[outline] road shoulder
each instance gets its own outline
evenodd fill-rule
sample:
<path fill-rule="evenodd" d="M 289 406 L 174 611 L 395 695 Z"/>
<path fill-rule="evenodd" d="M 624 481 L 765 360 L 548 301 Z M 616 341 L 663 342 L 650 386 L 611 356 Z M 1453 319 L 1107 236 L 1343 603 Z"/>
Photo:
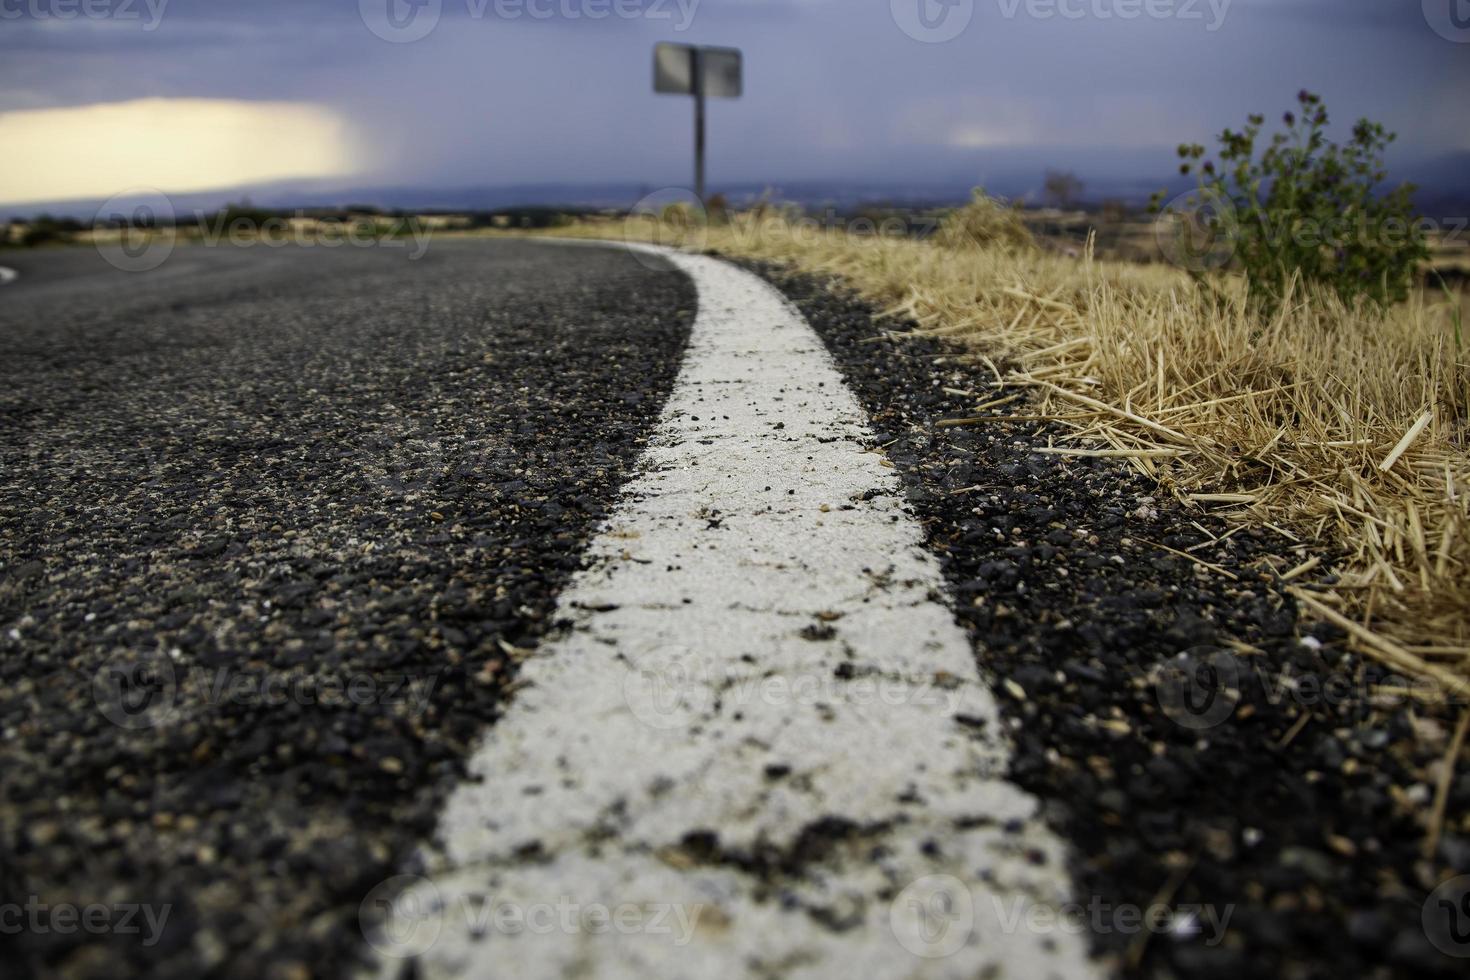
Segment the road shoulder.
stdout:
<path fill-rule="evenodd" d="M 1470 870 L 1470 840 L 1447 833 L 1430 859 L 1421 856 L 1434 778 L 1457 715 L 1404 694 L 1413 683 L 1348 651 L 1333 629 L 1300 625 L 1293 602 L 1255 560 L 1283 546 L 1273 534 L 1223 526 L 1200 513 L 1185 513 L 1117 462 L 1035 453 L 1054 433 L 1038 422 L 1005 422 L 999 417 L 1024 414 L 1024 398 L 992 409 L 985 424 L 938 429 L 937 420 L 974 414 L 975 397 L 946 393 L 986 391 L 988 401 L 1023 393 L 990 386 L 994 375 L 933 338 L 883 339 L 905 325 L 875 321 L 871 310 L 832 283 L 752 264 L 806 314 L 867 411 L 938 556 L 983 674 L 991 678 L 1016 749 L 1012 778 L 1045 801 L 1052 826 L 1074 845 L 1080 899 L 1113 907 L 1189 906 L 1231 913 L 1223 941 L 1210 945 L 1208 928 L 1152 935 L 1104 916 L 1096 947 L 1141 976 L 1163 969 L 1190 976 L 1381 976 L 1412 968 L 1420 975 L 1450 975 L 1464 965 L 1436 950 L 1421 925 L 1427 895 L 1439 882 Z M 1450 813 L 1470 807 L 1470 775 L 1451 784 Z"/>

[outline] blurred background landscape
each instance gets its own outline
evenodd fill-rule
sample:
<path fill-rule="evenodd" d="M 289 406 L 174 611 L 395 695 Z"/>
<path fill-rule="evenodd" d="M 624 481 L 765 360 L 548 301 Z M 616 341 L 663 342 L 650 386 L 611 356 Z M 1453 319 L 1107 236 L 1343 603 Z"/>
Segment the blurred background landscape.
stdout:
<path fill-rule="evenodd" d="M 767 0 L 270 0 L 246 4 L 193 0 L 32 0 L 7 7 L 0 35 L 0 216 L 88 219 L 108 200 L 141 187 L 163 191 L 180 211 L 213 210 L 235 201 L 281 210 L 347 207 L 464 214 L 530 206 L 624 209 L 656 189 L 689 183 L 690 106 L 651 92 L 649 54 L 656 41 L 730 45 L 746 50 L 746 95 L 711 106 L 710 185 L 735 205 L 773 196 L 812 209 L 851 212 L 868 205 L 923 207 L 962 204 L 973 187 L 1036 207 L 1139 209 L 1158 188 L 1185 189 L 1172 155 L 1178 142 L 1203 142 L 1249 113 L 1284 104 L 1305 85 L 1350 119 L 1370 116 L 1400 135 L 1387 160 L 1394 179 L 1416 182 L 1419 210 L 1443 218 L 1470 211 L 1470 48 L 1446 40 L 1415 3 L 1340 0 L 1158 0 L 1158 17 L 1135 5 L 1076 0 L 927 0 L 944 31 L 915 30 L 903 3 Z M 1062 201 L 1046 189 L 1047 172 L 1073 174 L 1079 183 Z"/>

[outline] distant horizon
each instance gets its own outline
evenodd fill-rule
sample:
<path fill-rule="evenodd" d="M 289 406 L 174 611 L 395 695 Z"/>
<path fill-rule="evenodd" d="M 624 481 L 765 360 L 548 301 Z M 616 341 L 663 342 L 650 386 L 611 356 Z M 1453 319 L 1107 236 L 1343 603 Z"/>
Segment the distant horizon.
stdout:
<path fill-rule="evenodd" d="M 501 182 L 440 186 L 401 182 L 362 183 L 286 180 L 177 193 L 161 191 L 175 209 L 186 215 L 244 202 L 269 210 L 329 209 L 360 205 L 392 210 L 443 211 L 489 211 L 513 207 L 630 208 L 645 196 L 688 189 L 688 182 L 648 180 Z M 1192 180 L 1160 168 L 1157 176 L 1092 175 L 1063 165 L 1032 170 L 1008 164 L 976 177 L 904 181 L 900 179 L 804 176 L 782 180 L 711 180 L 709 191 L 743 203 L 769 193 L 775 200 L 807 206 L 829 205 L 841 208 L 888 203 L 943 206 L 963 202 L 976 187 L 998 196 L 1030 204 L 1042 203 L 1044 175 L 1049 169 L 1075 174 L 1083 183 L 1074 203 L 1093 207 L 1114 199 L 1132 207 L 1144 205 L 1156 190 L 1179 194 L 1195 186 Z M 1437 216 L 1470 212 L 1470 157 L 1469 153 L 1403 164 L 1389 173 L 1388 185 L 1415 182 L 1422 210 Z M 157 198 L 153 188 L 135 188 L 109 199 L 86 197 L 62 200 L 0 203 L 0 220 L 27 220 L 41 215 L 87 222 L 104 207 Z"/>

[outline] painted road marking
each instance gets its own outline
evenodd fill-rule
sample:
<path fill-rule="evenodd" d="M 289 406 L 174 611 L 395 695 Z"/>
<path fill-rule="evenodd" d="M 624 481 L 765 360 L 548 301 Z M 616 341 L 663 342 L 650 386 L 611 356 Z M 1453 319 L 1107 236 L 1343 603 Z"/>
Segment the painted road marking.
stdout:
<path fill-rule="evenodd" d="M 554 977 L 1093 977 L 1084 938 L 1048 916 L 1071 898 L 1062 845 L 1040 823 L 1035 799 L 1004 780 L 1008 752 L 995 703 L 977 675 L 970 644 L 943 602 L 941 573 L 903 504 L 899 481 L 868 446 L 867 420 L 814 332 L 777 292 L 755 276 L 711 258 L 664 252 L 697 286 L 700 306 L 685 363 L 639 471 L 559 603 L 572 628 L 524 665 L 522 689 L 470 763 L 474 777 L 449 799 L 423 879 L 389 883 L 362 905 L 367 921 L 386 910 L 386 926 L 367 929 L 383 975 L 393 977 L 410 957 L 425 978 Z"/>
<path fill-rule="evenodd" d="M 19 276 L 18 272 L 12 269 L 4 267 L 0 267 L 0 286 L 6 285 L 16 280 Z"/>

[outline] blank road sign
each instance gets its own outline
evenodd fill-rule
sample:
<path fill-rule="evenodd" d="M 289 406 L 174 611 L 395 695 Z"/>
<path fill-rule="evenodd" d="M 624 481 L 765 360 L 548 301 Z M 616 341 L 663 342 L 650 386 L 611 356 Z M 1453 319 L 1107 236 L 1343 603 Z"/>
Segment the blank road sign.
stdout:
<path fill-rule="evenodd" d="M 661 43 L 655 46 L 655 91 L 659 93 L 690 95 L 694 94 L 694 53 L 698 51 L 702 68 L 704 94 L 708 97 L 723 98 L 740 98 L 743 88 L 742 54 L 738 49 L 693 46 L 669 43 Z"/>

